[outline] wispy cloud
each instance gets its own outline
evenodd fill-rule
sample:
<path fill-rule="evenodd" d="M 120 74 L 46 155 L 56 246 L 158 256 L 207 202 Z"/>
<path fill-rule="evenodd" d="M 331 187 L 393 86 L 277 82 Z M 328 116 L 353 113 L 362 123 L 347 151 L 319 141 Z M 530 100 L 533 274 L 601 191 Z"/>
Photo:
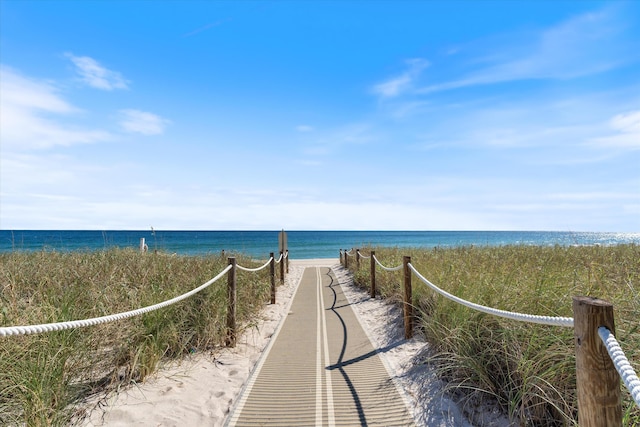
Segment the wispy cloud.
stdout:
<path fill-rule="evenodd" d="M 602 137 L 593 138 L 588 141 L 588 145 L 604 148 L 612 148 L 632 150 L 636 150 L 640 149 L 640 110 L 618 114 L 609 120 L 609 124 L 610 134 Z"/>
<path fill-rule="evenodd" d="M 76 67 L 76 71 L 84 83 L 94 88 L 109 91 L 116 89 L 127 89 L 129 82 L 118 72 L 107 69 L 94 59 L 87 56 L 76 56 L 71 53 L 66 53 L 65 56 L 71 60 Z"/>
<path fill-rule="evenodd" d="M 125 109 L 119 111 L 120 119 L 120 125 L 125 132 L 138 133 L 146 135 L 153 135 L 162 134 L 170 121 L 152 113 L 133 109 Z"/>
<path fill-rule="evenodd" d="M 314 132 L 311 137 L 307 138 L 305 142 L 301 147 L 301 152 L 306 158 L 298 160 L 298 163 L 307 162 L 312 162 L 308 164 L 318 164 L 318 157 L 326 158 L 330 156 L 350 150 L 354 147 L 363 145 L 372 142 L 379 138 L 371 124 L 366 122 L 353 122 L 327 131 L 320 134 Z"/>
<path fill-rule="evenodd" d="M 306 132 L 312 132 L 314 129 L 314 127 L 307 125 L 299 125 L 296 127 L 296 131 L 305 133 Z"/>
<path fill-rule="evenodd" d="M 467 150 L 472 150 L 479 156 L 505 161 L 491 174 L 503 169 L 518 173 L 532 167 L 547 167 L 560 173 L 567 168 L 581 169 L 610 167 L 615 163 L 620 165 L 632 162 L 640 147 L 640 112 L 635 91 L 625 87 L 624 91 L 615 90 L 611 91 L 583 92 L 559 95 L 555 92 L 518 97 L 492 98 L 484 99 L 478 103 L 463 104 L 460 108 L 447 108 L 445 104 L 399 123 L 392 122 L 396 134 L 403 132 L 407 150 L 429 152 L 431 157 L 449 158 Z"/>
<path fill-rule="evenodd" d="M 415 92 L 423 94 L 469 86 L 529 79 L 569 79 L 603 72 L 625 64 L 640 60 L 640 53 L 636 41 L 625 39 L 624 32 L 626 26 L 623 19 L 618 16 L 614 9 L 606 9 L 598 12 L 587 13 L 574 17 L 536 34 L 516 35 L 498 43 L 488 42 L 487 46 L 481 41 L 476 43 L 473 50 L 477 56 L 469 60 L 469 64 L 479 64 L 480 66 L 457 79 L 434 84 L 421 88 Z"/>
<path fill-rule="evenodd" d="M 374 140 L 376 137 L 373 132 L 372 125 L 368 123 L 363 122 L 361 123 L 355 123 L 344 126 L 335 132 L 332 137 L 336 142 L 344 144 L 363 144 Z"/>
<path fill-rule="evenodd" d="M 640 134 L 640 110 L 634 111 L 617 115 L 611 119 L 611 125 L 614 129 L 624 133 L 630 133 L 638 135 Z M 638 142 L 640 142 L 640 138 L 638 138 Z"/>
<path fill-rule="evenodd" d="M 187 33 L 182 36 L 184 38 L 193 36 L 197 34 L 210 29 L 221 25 L 225 23 L 226 22 L 231 21 L 231 18 L 227 18 L 225 19 L 219 20 L 205 25 L 201 27 Z"/>
<path fill-rule="evenodd" d="M 1 95 L 0 100 L 3 104 L 3 109 L 9 106 L 16 108 L 25 108 L 56 113 L 68 113 L 77 111 L 77 109 L 61 98 L 58 93 L 59 91 L 52 82 L 27 78 L 12 68 L 0 64 L 0 75 Z"/>
<path fill-rule="evenodd" d="M 0 131 L 3 147 L 20 151 L 49 148 L 55 146 L 68 146 L 80 143 L 91 143 L 110 139 L 111 135 L 107 132 L 102 130 L 81 128 L 64 122 L 67 117 L 82 111 L 68 102 L 61 95 L 53 83 L 30 78 L 6 66 L 0 66 L 0 104 L 2 112 L 0 116 Z"/>
<path fill-rule="evenodd" d="M 406 60 L 407 70 L 401 74 L 386 81 L 375 85 L 373 88 L 374 93 L 384 98 L 389 98 L 397 96 L 412 88 L 414 83 L 424 69 L 430 65 L 429 61 L 419 58 Z"/>

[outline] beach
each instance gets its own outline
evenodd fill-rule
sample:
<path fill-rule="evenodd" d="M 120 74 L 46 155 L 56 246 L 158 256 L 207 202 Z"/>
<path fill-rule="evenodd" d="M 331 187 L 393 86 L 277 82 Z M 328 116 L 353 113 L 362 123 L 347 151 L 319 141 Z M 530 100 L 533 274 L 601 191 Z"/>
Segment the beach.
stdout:
<path fill-rule="evenodd" d="M 163 366 L 156 374 L 142 383 L 129 386 L 107 396 L 96 397 L 86 405 L 89 414 L 75 424 L 83 426 L 119 426 L 142 425 L 166 426 L 201 425 L 223 426 L 269 340 L 287 313 L 291 300 L 306 266 L 333 266 L 337 278 L 375 348 L 384 349 L 379 354 L 418 425 L 425 426 L 466 426 L 478 425 L 502 427 L 509 425 L 508 420 L 491 408 L 465 408 L 468 414 L 464 415 L 462 408 L 444 394 L 442 384 L 426 364 L 415 364 L 416 360 L 428 353 L 428 345 L 419 335 L 410 340 L 403 340 L 402 316 L 400 308 L 378 299 L 371 299 L 367 293 L 354 287 L 349 273 L 340 267 L 337 259 L 292 260 L 284 285 L 278 287 L 276 304 L 266 304 L 256 323 L 246 328 L 239 337 L 236 348 L 223 348 L 212 354 L 195 354 L 185 360 Z M 474 420 L 473 425 L 466 417 Z"/>

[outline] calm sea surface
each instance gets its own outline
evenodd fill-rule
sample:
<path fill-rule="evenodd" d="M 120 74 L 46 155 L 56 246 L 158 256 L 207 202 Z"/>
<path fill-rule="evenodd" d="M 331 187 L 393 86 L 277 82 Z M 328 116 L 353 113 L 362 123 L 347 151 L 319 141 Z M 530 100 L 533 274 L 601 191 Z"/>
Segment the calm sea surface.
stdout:
<path fill-rule="evenodd" d="M 278 253 L 278 231 L 163 231 L 159 230 L 123 231 L 104 231 L 0 230 L 0 252 L 45 250 L 68 251 L 99 250 L 115 247 L 139 248 L 140 239 L 144 238 L 150 250 L 157 250 L 186 255 L 203 255 L 221 252 L 241 252 L 256 258 L 266 258 L 270 252 Z M 543 232 L 525 231 L 288 231 L 287 235 L 289 252 L 292 259 L 326 258 L 338 258 L 340 248 L 361 247 L 367 245 L 398 247 L 434 247 L 524 245 L 610 245 L 626 243 L 640 244 L 640 233 Z"/>

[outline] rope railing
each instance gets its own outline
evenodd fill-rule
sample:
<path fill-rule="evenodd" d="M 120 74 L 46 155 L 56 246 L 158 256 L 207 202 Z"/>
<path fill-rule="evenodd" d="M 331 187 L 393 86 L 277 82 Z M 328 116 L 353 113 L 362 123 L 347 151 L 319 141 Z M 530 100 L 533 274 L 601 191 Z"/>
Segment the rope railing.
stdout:
<path fill-rule="evenodd" d="M 32 325 L 0 327 L 0 337 L 43 333 L 97 325 L 116 321 L 140 315 L 166 307 L 184 300 L 207 288 L 228 273 L 228 292 L 229 306 L 227 312 L 227 338 L 225 342 L 229 346 L 235 346 L 236 326 L 235 317 L 236 295 L 236 269 L 251 272 L 256 272 L 270 266 L 271 286 L 271 303 L 275 305 L 275 260 L 272 252 L 268 261 L 260 267 L 254 268 L 243 267 L 236 263 L 235 257 L 228 257 L 229 265 L 213 278 L 195 289 L 173 298 L 153 305 L 124 312 L 87 319 Z M 281 264 L 280 275 L 281 283 L 284 283 L 285 269 Z M 285 255 L 281 253 L 277 263 L 285 257 L 288 261 L 288 250 Z"/>
<path fill-rule="evenodd" d="M 622 421 L 620 398 L 619 378 L 622 378 L 624 384 L 638 407 L 640 407 L 640 380 L 615 338 L 613 331 L 613 306 L 605 301 L 584 297 L 573 297 L 574 318 L 564 317 L 544 316 L 520 313 L 492 308 L 468 301 L 447 292 L 430 282 L 410 263 L 410 257 L 404 257 L 403 264 L 396 267 L 385 267 L 377 258 L 372 249 L 370 257 L 371 298 L 376 297 L 375 269 L 376 265 L 386 271 L 395 271 L 404 270 L 404 299 L 403 303 L 405 338 L 412 338 L 413 310 L 411 284 L 411 276 L 415 275 L 419 280 L 435 292 L 452 301 L 478 311 L 513 320 L 545 325 L 574 328 L 576 339 L 576 369 L 578 392 L 578 416 L 581 426 L 619 426 Z M 601 357 L 594 341 L 593 336 L 604 345 L 609 355 L 608 362 Z M 359 258 L 366 258 L 356 249 L 357 260 L 356 269 L 360 269 Z M 349 268 L 347 255 L 354 256 L 345 250 L 344 267 Z M 340 250 L 340 261 L 344 261 Z"/>
<path fill-rule="evenodd" d="M 358 249 L 357 253 L 360 258 L 365 259 L 370 259 L 371 257 L 372 256 L 367 256 L 363 255 Z"/>
<path fill-rule="evenodd" d="M 408 265 L 410 269 L 419 279 L 433 290 L 443 296 L 451 300 L 474 310 L 514 320 L 532 323 L 549 325 L 553 326 L 574 327 L 574 318 L 543 316 L 519 313 L 496 309 L 471 302 L 453 295 L 441 289 L 432 283 L 416 270 L 414 266 L 409 263 Z"/>
<path fill-rule="evenodd" d="M 250 268 L 244 267 L 240 265 L 236 265 L 237 268 L 243 271 L 252 272 L 256 272 L 261 270 L 265 268 L 270 265 L 270 264 L 273 259 L 273 257 L 271 257 L 265 264 L 259 267 L 255 268 Z"/>
<path fill-rule="evenodd" d="M 0 327 L 0 336 L 24 335 L 33 334 L 70 329 L 74 328 L 91 326 L 129 318 L 163 308 L 176 303 L 190 297 L 206 288 L 217 281 L 225 274 L 231 270 L 233 266 L 229 265 L 224 269 L 218 275 L 200 286 L 186 293 L 172 299 L 156 304 L 142 308 L 125 312 L 93 318 L 81 320 L 51 323 L 36 325 L 4 327 Z"/>
<path fill-rule="evenodd" d="M 609 355 L 618 373 L 622 379 L 625 386 L 630 393 L 636 404 L 640 407 L 640 380 L 634 370 L 624 353 L 614 335 L 608 328 L 602 326 L 598 328 L 598 334 L 606 348 Z"/>
<path fill-rule="evenodd" d="M 384 270 L 390 272 L 398 271 L 402 269 L 403 268 L 403 264 L 398 265 L 400 266 L 394 267 L 388 267 L 384 266 L 373 254 L 373 258 L 377 265 L 381 267 Z"/>

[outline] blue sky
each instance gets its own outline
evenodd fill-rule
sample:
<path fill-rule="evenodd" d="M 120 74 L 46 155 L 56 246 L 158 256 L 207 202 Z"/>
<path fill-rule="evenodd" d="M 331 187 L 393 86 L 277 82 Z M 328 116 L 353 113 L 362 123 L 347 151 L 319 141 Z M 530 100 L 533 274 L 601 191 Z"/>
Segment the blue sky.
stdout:
<path fill-rule="evenodd" d="M 640 1 L 538 1 L 276 1 L 272 2 L 0 0 L 0 229 L 303 229 L 640 231 Z"/>

